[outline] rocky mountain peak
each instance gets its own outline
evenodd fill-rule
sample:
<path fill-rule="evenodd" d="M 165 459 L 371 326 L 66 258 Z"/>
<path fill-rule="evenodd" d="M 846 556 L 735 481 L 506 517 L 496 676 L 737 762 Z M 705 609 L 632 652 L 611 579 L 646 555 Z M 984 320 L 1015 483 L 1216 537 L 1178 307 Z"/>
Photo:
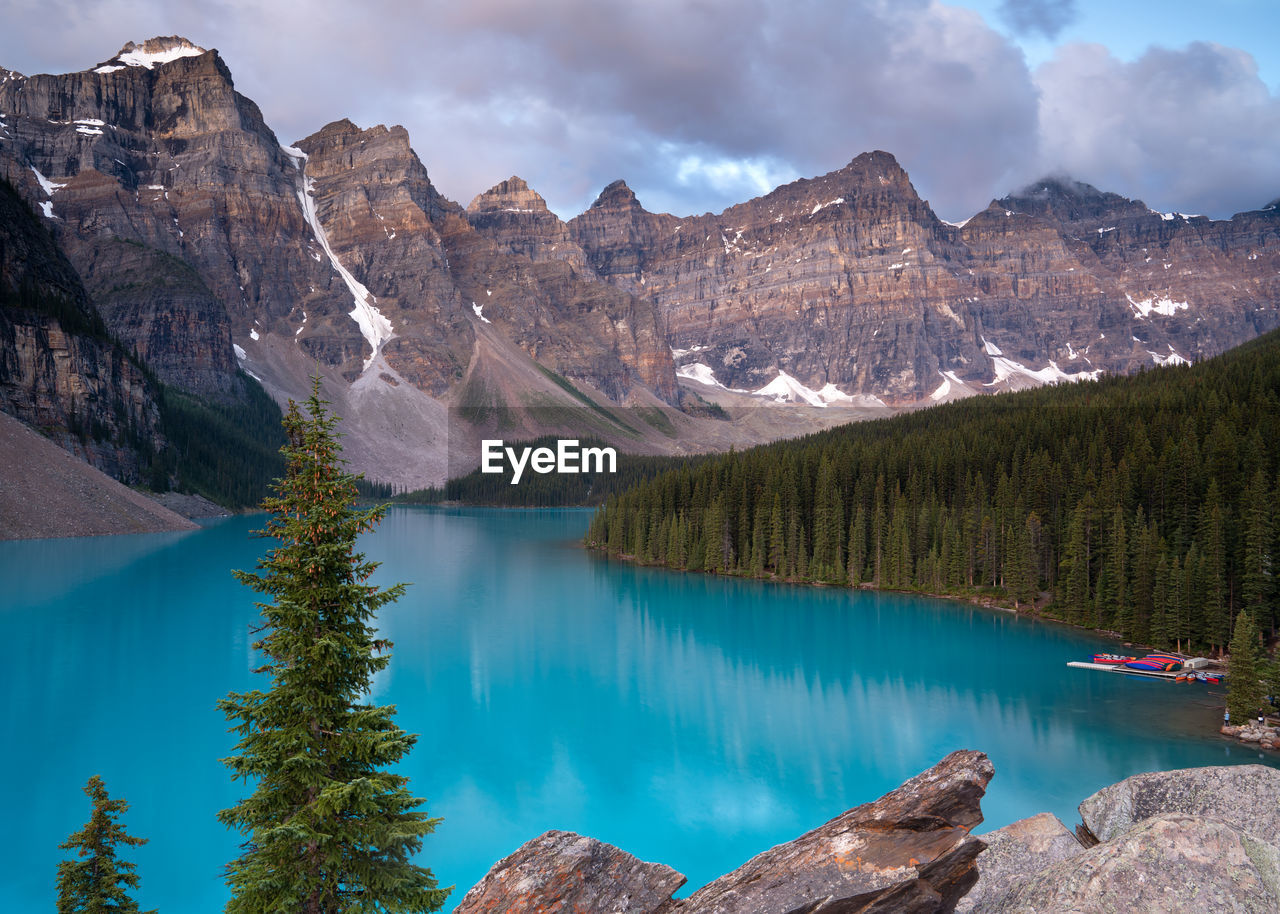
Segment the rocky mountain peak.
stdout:
<path fill-rule="evenodd" d="M 427 181 L 425 170 L 411 147 L 407 130 L 401 126 L 386 127 L 380 124 L 364 130 L 346 118 L 328 124 L 315 133 L 298 142 L 294 145 L 315 160 L 308 163 L 307 172 L 309 176 L 316 177 L 372 167 L 379 183 L 390 179 L 392 184 L 399 180 L 389 178 L 393 173 L 402 177 L 412 173 L 416 182 L 425 185 Z"/>
<path fill-rule="evenodd" d="M 106 73 L 129 67 L 137 67 L 150 70 L 159 65 L 165 64 L 184 57 L 197 57 L 209 52 L 180 35 L 149 38 L 141 43 L 127 42 L 116 55 L 95 69 L 99 73 Z"/>
<path fill-rule="evenodd" d="M 322 142 L 331 139 L 358 135 L 363 131 L 348 118 L 342 118 L 327 124 L 306 139 L 309 142 Z"/>
<path fill-rule="evenodd" d="M 881 169 L 896 177 L 900 176 L 905 177 L 906 173 L 894 155 L 884 150 L 873 150 L 860 154 L 850 161 L 846 169 L 853 170 Z"/>
<path fill-rule="evenodd" d="M 1104 192 L 1089 184 L 1077 181 L 1067 176 L 1058 175 L 1045 177 L 996 202 L 999 206 L 1016 212 L 1052 218 L 1064 223 L 1091 222 L 1101 219 L 1123 216 L 1145 216 L 1150 212 L 1144 203 L 1114 193 Z"/>
<path fill-rule="evenodd" d="M 619 179 L 611 183 L 604 188 L 592 205 L 590 209 L 629 209 L 644 210 L 635 194 L 624 180 Z"/>
<path fill-rule="evenodd" d="M 517 176 L 513 176 L 475 197 L 466 209 L 469 215 L 492 212 L 531 213 L 548 213 L 545 201 L 539 194 L 531 189 L 523 179 Z"/>

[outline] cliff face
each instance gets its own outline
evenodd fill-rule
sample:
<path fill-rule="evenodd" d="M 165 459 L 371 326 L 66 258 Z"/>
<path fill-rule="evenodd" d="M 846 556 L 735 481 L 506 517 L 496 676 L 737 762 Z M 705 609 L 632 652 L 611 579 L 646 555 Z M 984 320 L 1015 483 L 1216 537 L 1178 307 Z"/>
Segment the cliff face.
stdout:
<path fill-rule="evenodd" d="M 1044 182 L 1022 195 L 997 202 L 959 227 L 939 221 L 890 154 L 873 151 L 828 175 L 791 184 L 719 214 L 679 219 L 647 213 L 622 182 L 608 186 L 588 212 L 570 222 L 570 230 L 599 276 L 659 304 L 688 375 L 699 362 L 723 386 L 756 390 L 785 372 L 815 391 L 831 383 L 843 394 L 872 394 L 899 403 L 1071 378 L 1207 357 L 1279 324 L 1280 213 L 1275 209 L 1243 214 L 1227 222 L 1152 213 L 1143 204 L 1070 182 Z"/>
<path fill-rule="evenodd" d="M 166 383 L 219 400 L 239 397 L 242 393 L 232 352 L 230 321 L 226 311 L 200 276 L 187 262 L 142 244 L 107 237 L 77 248 L 81 258 L 81 272 L 89 295 L 113 336 L 138 356 Z"/>
<path fill-rule="evenodd" d="M 139 448 L 163 448 L 154 390 L 140 369 L 109 339 L 106 328 L 93 308 L 78 275 L 56 247 L 51 236 L 9 185 L 0 181 L 0 409 L 45 433 L 50 439 L 118 479 L 138 482 L 144 466 Z"/>
<path fill-rule="evenodd" d="M 1125 349 L 1134 365 L 1146 365 L 1150 349 L 1166 360 L 1171 350 L 1192 361 L 1208 357 L 1277 327 L 1280 301 L 1280 210 L 1275 205 L 1214 222 L 1202 216 L 1153 212 L 1143 204 L 1066 179 L 1042 181 L 1023 192 L 1000 201 L 1000 205 L 1050 222 L 1081 261 L 1088 264 L 1101 283 L 1114 290 L 1109 303 L 1123 315 L 1119 329 L 1130 328 L 1133 345 Z"/>
<path fill-rule="evenodd" d="M 588 264 L 585 253 L 572 237 L 567 225 L 549 211 L 543 198 L 529 187 L 521 177 L 513 176 L 475 197 L 467 207 L 466 216 L 473 227 L 502 251 L 523 256 L 534 262 L 563 261 L 569 264 L 577 274 L 587 278 L 595 278 L 594 272 Z"/>
<path fill-rule="evenodd" d="M 448 257 L 436 224 L 458 209 L 434 190 L 402 127 L 361 130 L 346 120 L 333 123 L 297 144 L 304 157 L 295 158 L 300 192 L 314 202 L 313 233 L 359 285 L 349 290 L 345 309 L 317 320 L 309 316 L 302 338 L 324 337 L 332 345 L 347 339 L 347 348 L 329 353 L 329 364 L 341 364 L 349 381 L 359 376 L 377 341 L 388 364 L 417 387 L 439 398 L 464 372 L 475 338 L 449 270 Z M 369 294 L 367 321 L 352 347 L 349 330 L 360 322 L 351 317 L 362 286 Z"/>
<path fill-rule="evenodd" d="M 638 386 L 643 386 L 670 404 L 677 400 L 676 376 L 659 309 L 650 301 L 596 280 L 580 247 L 569 238 L 568 228 L 520 178 L 512 178 L 476 198 L 468 209 L 466 230 L 458 224 L 446 239 L 460 290 L 497 326 L 536 359 L 564 376 L 586 382 L 620 403 Z"/>
<path fill-rule="evenodd" d="M 80 73 L 24 77 L 12 73 L 0 83 L 0 112 L 4 112 L 6 134 L 0 146 L 0 169 L 45 216 L 59 243 L 95 293 L 114 290 L 110 307 L 104 308 L 112 330 L 131 342 L 150 340 L 195 358 L 180 357 L 163 370 L 202 392 L 227 394 L 237 391 L 232 340 L 301 318 L 302 310 L 337 311 L 342 302 L 326 264 L 318 263 L 302 241 L 308 232 L 295 191 L 294 168 L 252 102 L 235 92 L 229 71 L 216 52 L 202 50 L 181 39 L 157 39 L 140 47 L 128 46 L 110 62 Z M 199 276 L 196 284 L 177 263 L 147 252 L 118 263 L 121 239 L 186 263 Z M 140 270 L 155 276 L 155 269 L 176 275 L 137 287 Z M 185 287 L 177 296 L 157 296 L 158 286 L 176 284 Z M 156 330 L 145 326 L 148 311 L 165 324 Z M 132 285 L 139 294 L 134 301 L 119 287 Z"/>

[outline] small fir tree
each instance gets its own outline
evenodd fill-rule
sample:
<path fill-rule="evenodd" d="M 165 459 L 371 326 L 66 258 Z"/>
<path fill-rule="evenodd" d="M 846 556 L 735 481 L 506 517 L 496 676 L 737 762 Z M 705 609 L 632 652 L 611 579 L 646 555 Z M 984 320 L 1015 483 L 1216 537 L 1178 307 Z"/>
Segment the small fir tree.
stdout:
<path fill-rule="evenodd" d="M 1230 665 L 1228 679 L 1227 706 L 1232 722 L 1238 725 L 1246 722 L 1256 715 L 1264 699 L 1264 687 L 1262 682 L 1264 658 L 1260 657 L 1258 629 L 1251 615 L 1246 611 L 1238 615 L 1230 645 Z"/>
<path fill-rule="evenodd" d="M 57 869 L 57 914 L 139 914 L 139 906 L 129 895 L 128 890 L 136 890 L 139 884 L 134 864 L 117 858 L 116 847 L 121 844 L 134 847 L 146 844 L 148 840 L 128 835 L 117 819 L 129 809 L 127 801 L 110 799 L 101 776 L 93 775 L 83 789 L 92 801 L 92 813 L 86 825 L 59 845 L 60 849 L 76 851 L 78 859 L 59 862 Z"/>
<path fill-rule="evenodd" d="M 364 704 L 374 674 L 387 666 L 389 642 L 378 639 L 370 622 L 376 610 L 401 596 L 404 584 L 383 589 L 367 582 L 377 565 L 355 551 L 356 536 L 376 526 L 385 509 L 355 510 L 356 477 L 344 472 L 336 430 L 337 418 L 325 410 L 317 380 L 304 417 L 292 401 L 284 419 L 286 474 L 263 505 L 272 515 L 263 534 L 280 542 L 258 565 L 259 573 L 236 572 L 237 578 L 272 601 L 260 604 L 264 635 L 254 646 L 267 657 L 259 671 L 272 677 L 270 690 L 230 694 L 220 705 L 239 737 L 236 754 L 225 760 L 235 779 L 257 782 L 253 794 L 218 814 L 221 822 L 248 835 L 242 854 L 227 865 L 226 879 L 233 896 L 226 909 L 230 914 L 434 911 L 442 906 L 449 890 L 440 890 L 431 871 L 410 861 L 436 824 L 407 789 L 407 778 L 386 770 L 404 757 L 417 739 L 393 724 L 394 707 Z"/>

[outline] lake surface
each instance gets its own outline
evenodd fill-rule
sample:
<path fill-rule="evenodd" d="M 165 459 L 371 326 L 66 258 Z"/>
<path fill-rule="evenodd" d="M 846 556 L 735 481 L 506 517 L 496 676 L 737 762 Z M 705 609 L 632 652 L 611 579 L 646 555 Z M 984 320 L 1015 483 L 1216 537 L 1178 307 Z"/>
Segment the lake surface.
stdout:
<path fill-rule="evenodd" d="M 1076 803 L 1099 788 L 1142 770 L 1256 761 L 1260 755 L 1216 738 L 1222 691 L 1069 669 L 1064 664 L 1115 644 L 1071 629 L 939 600 L 678 574 L 608 561 L 579 548 L 589 512 L 395 509 L 363 546 L 382 566 L 375 580 L 412 583 L 405 598 L 381 611 L 379 626 L 395 643 L 392 663 L 373 686 L 377 701 L 398 705 L 397 723 L 421 737 L 402 768 L 431 813 L 445 818 L 420 857 L 444 886 L 457 885 L 446 910 L 497 860 L 548 828 L 582 832 L 682 871 L 694 889 L 759 852 L 886 792 L 956 748 L 981 748 L 996 765 L 979 832 L 1046 810 L 1074 825 Z M 220 874 L 240 840 L 217 824 L 215 813 L 245 793 L 219 762 L 235 744 L 214 704 L 229 691 L 265 684 L 252 675 L 253 594 L 232 579 L 231 568 L 251 569 L 270 542 L 250 537 L 262 517 L 231 519 L 194 533 L 0 543 L 0 646 L 6 698 L 0 718 L 0 782 L 5 785 L 0 911 L 52 911 L 58 844 L 89 817 L 82 785 L 95 773 L 131 805 L 124 824 L 151 843 L 124 855 L 138 863 L 141 905 L 167 914 L 220 912 L 227 896 Z"/>

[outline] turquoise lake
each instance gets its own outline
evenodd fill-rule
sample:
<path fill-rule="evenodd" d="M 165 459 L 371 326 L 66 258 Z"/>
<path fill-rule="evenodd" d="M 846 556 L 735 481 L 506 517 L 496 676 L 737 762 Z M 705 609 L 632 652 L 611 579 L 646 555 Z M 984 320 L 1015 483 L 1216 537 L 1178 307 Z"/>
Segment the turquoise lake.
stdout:
<path fill-rule="evenodd" d="M 448 911 L 494 862 L 547 828 L 583 832 L 685 873 L 690 891 L 752 856 L 880 795 L 957 748 L 978 748 L 991 756 L 997 773 L 983 802 L 984 831 L 1045 810 L 1074 825 L 1078 801 L 1104 785 L 1145 770 L 1258 761 L 1259 755 L 1216 737 L 1224 697 L 1218 687 L 1185 686 L 1066 668 L 1066 662 L 1115 645 L 1095 635 L 960 604 L 912 596 L 769 584 L 637 568 L 591 555 L 577 545 L 591 514 L 580 510 L 536 511 L 395 509 L 362 547 L 382 565 L 375 580 L 412 584 L 403 600 L 382 610 L 378 627 L 395 642 L 391 665 L 374 684 L 374 699 L 398 706 L 397 723 L 421 737 L 402 768 L 431 813 L 445 818 L 420 857 L 444 886 L 456 885 Z M 216 702 L 230 691 L 252 687 L 254 595 L 231 578 L 231 568 L 251 569 L 270 542 L 249 536 L 262 517 L 232 518 L 194 533 L 0 543 L 0 631 L 6 699 L 0 719 L 0 781 L 6 786 L 0 911 L 52 911 L 58 844 L 89 817 L 82 785 L 95 773 L 131 805 L 124 824 L 150 844 L 124 855 L 138 864 L 141 906 L 169 914 L 220 912 L 227 896 L 220 874 L 240 842 L 214 816 L 245 793 L 219 762 L 234 746 Z"/>

